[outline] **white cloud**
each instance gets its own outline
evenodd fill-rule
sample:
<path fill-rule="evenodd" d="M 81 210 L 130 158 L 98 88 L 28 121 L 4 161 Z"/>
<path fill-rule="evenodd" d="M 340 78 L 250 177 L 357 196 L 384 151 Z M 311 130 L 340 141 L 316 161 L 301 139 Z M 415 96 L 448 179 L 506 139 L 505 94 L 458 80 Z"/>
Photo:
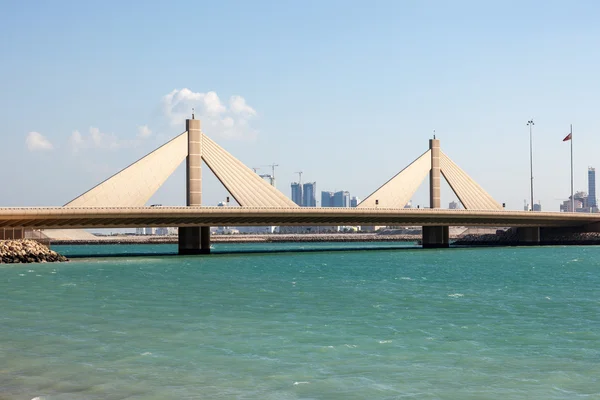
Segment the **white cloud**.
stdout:
<path fill-rule="evenodd" d="M 229 107 L 225 106 L 215 92 L 211 91 L 206 93 L 194 92 L 189 89 L 174 90 L 162 98 L 162 112 L 172 125 L 178 125 L 183 127 L 186 119 L 191 117 L 194 108 L 195 117 L 202 120 L 202 128 L 208 135 L 219 136 L 234 139 L 247 139 L 256 137 L 256 131 L 252 129 L 249 121 L 257 117 L 257 113 L 252 107 L 248 105 L 243 97 L 235 95 L 228 100 Z"/>
<path fill-rule="evenodd" d="M 249 116 L 256 116 L 256 111 L 251 107 L 247 105 L 245 99 L 240 96 L 235 95 L 230 98 L 230 107 L 233 113 Z"/>
<path fill-rule="evenodd" d="M 26 144 L 29 151 L 45 151 L 52 150 L 54 147 L 48 139 L 38 132 L 33 131 L 28 133 L 26 140 Z"/>
<path fill-rule="evenodd" d="M 103 149 L 116 149 L 124 147 L 130 147 L 135 142 L 120 140 L 113 134 L 102 133 L 99 128 L 93 127 L 89 127 L 89 135 L 82 135 L 78 130 L 74 130 L 69 140 L 72 150 L 76 152 L 82 149 L 90 148 Z"/>
<path fill-rule="evenodd" d="M 152 132 L 148 126 L 146 125 L 140 125 L 142 126 L 138 126 L 138 137 L 141 138 L 145 138 L 149 137 L 152 133 Z"/>

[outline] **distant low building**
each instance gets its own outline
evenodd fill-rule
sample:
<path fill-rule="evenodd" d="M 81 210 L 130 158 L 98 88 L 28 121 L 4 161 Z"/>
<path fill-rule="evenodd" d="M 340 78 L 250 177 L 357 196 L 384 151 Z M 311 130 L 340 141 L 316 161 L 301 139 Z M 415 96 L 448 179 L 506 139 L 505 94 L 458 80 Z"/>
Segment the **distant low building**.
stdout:
<path fill-rule="evenodd" d="M 241 234 L 270 234 L 275 233 L 280 228 L 276 226 L 240 226 L 235 228 Z"/>
<path fill-rule="evenodd" d="M 168 228 L 164 227 L 160 227 L 162 228 L 156 228 L 155 233 L 157 235 L 165 236 L 168 235 Z"/>

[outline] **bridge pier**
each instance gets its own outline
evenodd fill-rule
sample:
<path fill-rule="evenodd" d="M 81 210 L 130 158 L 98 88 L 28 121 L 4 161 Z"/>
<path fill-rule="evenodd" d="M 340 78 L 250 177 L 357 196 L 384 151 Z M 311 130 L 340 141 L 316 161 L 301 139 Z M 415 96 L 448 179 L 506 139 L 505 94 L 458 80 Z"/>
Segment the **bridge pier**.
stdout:
<path fill-rule="evenodd" d="M 440 149 L 440 141 L 434 138 L 429 140 L 429 147 L 431 151 L 431 164 L 429 184 L 430 190 L 430 209 L 439 209 L 441 206 L 441 199 L 440 195 L 441 189 Z M 449 226 L 422 226 L 422 248 L 449 248 Z"/>
<path fill-rule="evenodd" d="M 422 248 L 449 248 L 449 226 L 422 226 Z"/>
<path fill-rule="evenodd" d="M 202 136 L 200 128 L 200 120 L 188 119 L 186 122 L 186 129 L 188 133 L 188 154 L 186 160 L 186 205 L 191 207 L 196 206 L 201 206 L 202 202 L 202 173 L 201 169 L 202 161 Z M 210 254 L 210 227 L 205 226 L 199 227 L 180 227 L 178 232 L 179 254 L 183 255 L 198 254 Z"/>
<path fill-rule="evenodd" d="M 540 245 L 540 227 L 518 227 L 517 229 L 518 245 Z"/>
<path fill-rule="evenodd" d="M 180 227 L 178 235 L 179 255 L 186 255 L 210 254 L 210 227 L 206 226 L 200 227 Z"/>

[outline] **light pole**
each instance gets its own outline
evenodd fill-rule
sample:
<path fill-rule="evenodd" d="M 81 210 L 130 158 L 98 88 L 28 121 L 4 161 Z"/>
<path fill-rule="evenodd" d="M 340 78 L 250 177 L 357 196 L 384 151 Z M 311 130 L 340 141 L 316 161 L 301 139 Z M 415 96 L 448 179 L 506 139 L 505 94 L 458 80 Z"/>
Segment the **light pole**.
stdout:
<path fill-rule="evenodd" d="M 534 193 L 533 172 L 532 151 L 532 126 L 535 125 L 533 119 L 532 119 L 527 122 L 528 127 L 529 125 L 530 141 L 530 173 L 531 197 L 530 210 L 533 211 L 534 209 Z"/>

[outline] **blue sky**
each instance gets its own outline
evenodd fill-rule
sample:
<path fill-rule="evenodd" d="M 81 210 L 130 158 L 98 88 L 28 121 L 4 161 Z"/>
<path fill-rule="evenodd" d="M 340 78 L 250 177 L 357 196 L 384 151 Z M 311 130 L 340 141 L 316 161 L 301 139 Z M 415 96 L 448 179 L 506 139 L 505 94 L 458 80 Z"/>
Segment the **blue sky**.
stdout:
<path fill-rule="evenodd" d="M 379 1 L 363 2 L 341 1 L 181 1 L 81 2 L 3 1 L 0 17 L 0 145 L 4 169 L 0 206 L 61 205 L 184 130 L 185 113 L 194 105 L 204 125 L 203 131 L 251 168 L 276 162 L 277 187 L 289 196 L 289 184 L 303 171 L 303 181 L 317 181 L 317 190 L 347 190 L 362 199 L 425 151 L 434 129 L 445 152 L 492 195 L 511 209 L 522 209 L 524 199 L 529 199 L 529 132 L 525 122 L 533 117 L 535 196 L 549 212 L 570 194 L 569 145 L 561 140 L 574 125 L 575 189 L 587 189 L 587 166 L 600 167 L 600 118 L 597 111 L 600 101 L 600 2 L 583 1 Z M 176 205 L 185 203 L 184 170 L 180 168 L 150 202 Z M 227 195 L 214 178 L 205 179 L 204 203 L 215 204 Z M 428 193 L 423 186 L 414 196 L 413 204 L 427 205 Z M 443 192 L 442 205 L 456 198 L 447 188 Z"/>

